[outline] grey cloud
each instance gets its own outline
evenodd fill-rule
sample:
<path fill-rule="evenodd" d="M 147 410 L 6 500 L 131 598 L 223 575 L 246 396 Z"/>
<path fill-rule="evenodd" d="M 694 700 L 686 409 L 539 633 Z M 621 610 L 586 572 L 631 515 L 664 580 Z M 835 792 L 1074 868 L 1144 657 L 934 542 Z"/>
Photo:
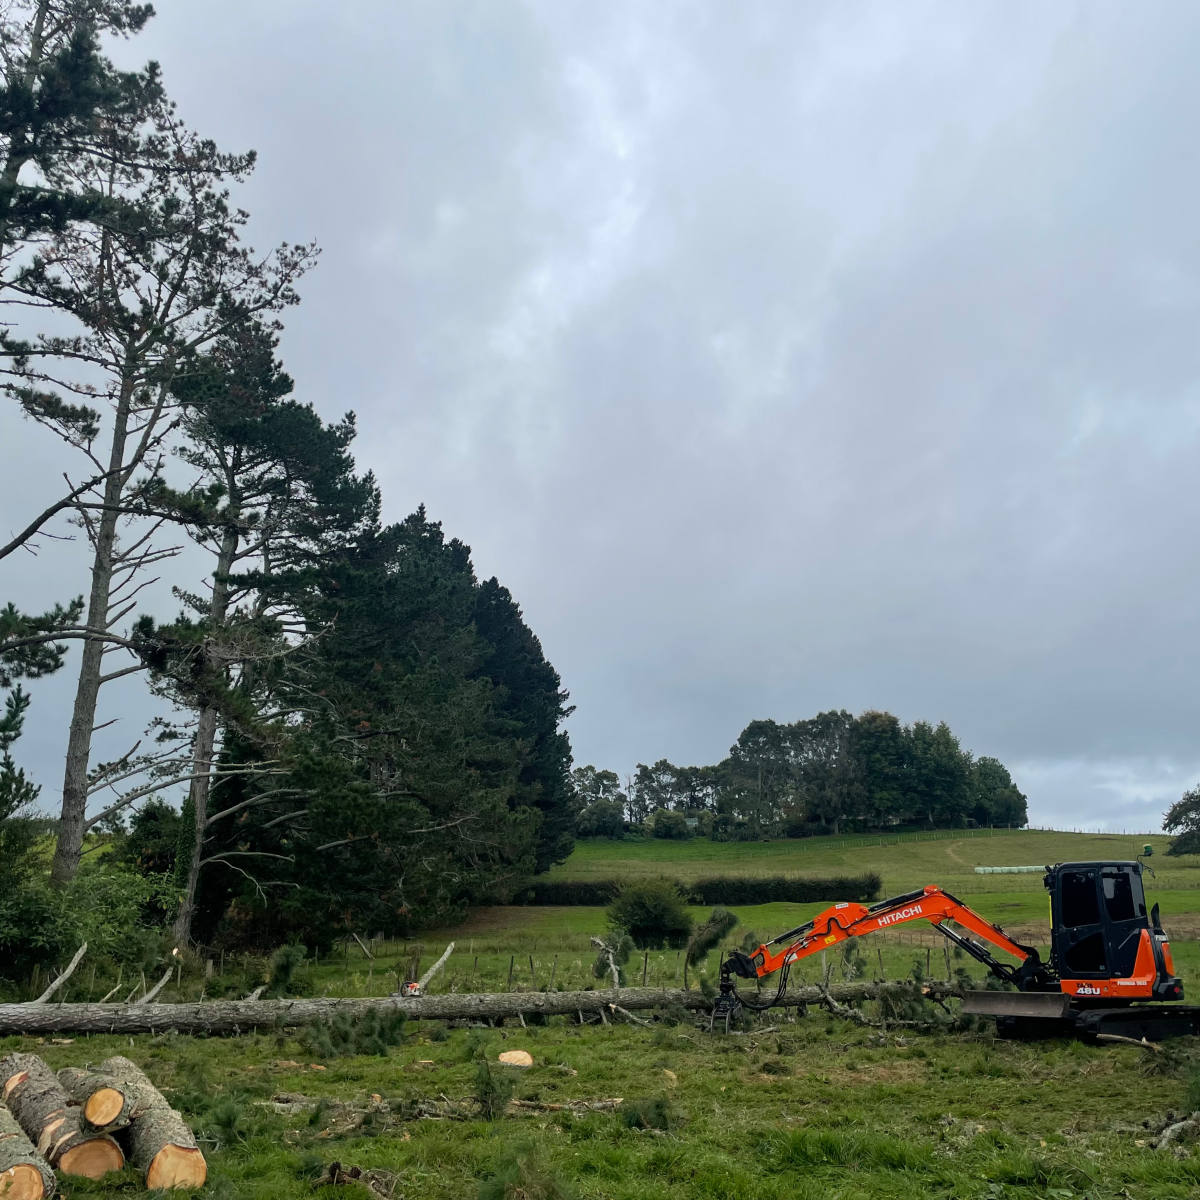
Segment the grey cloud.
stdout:
<path fill-rule="evenodd" d="M 300 391 L 328 415 L 360 413 L 359 460 L 379 473 L 393 518 L 422 502 L 517 594 L 580 707 L 570 724 L 578 758 L 628 770 L 637 760 L 716 761 L 751 716 L 793 718 L 835 705 L 947 720 L 970 747 L 1016 767 L 1038 822 L 1146 829 L 1197 775 L 1195 461 L 1199 423 L 1196 121 L 1200 16 L 1185 6 L 752 5 L 737 12 L 699 4 L 214 3 L 163 5 L 150 33 L 121 53 L 159 57 L 184 114 L 229 147 L 257 146 L 262 162 L 247 195 L 256 244 L 314 236 L 326 249 L 283 343 Z M 9 593 L 62 588 L 67 550 L 7 574 Z M 34 433 L 7 416 L 5 466 L 16 480 Z M 55 732 L 39 725 L 36 769 L 51 787 Z M 2 501 L 11 524 L 27 498 L 8 486 Z M 38 721 L 69 687 L 47 682 Z"/>

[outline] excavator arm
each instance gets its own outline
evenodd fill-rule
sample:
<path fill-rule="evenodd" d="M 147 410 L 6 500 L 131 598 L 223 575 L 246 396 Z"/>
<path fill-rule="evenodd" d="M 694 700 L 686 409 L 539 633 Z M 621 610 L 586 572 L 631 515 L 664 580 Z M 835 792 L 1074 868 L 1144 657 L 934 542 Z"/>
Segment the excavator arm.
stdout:
<path fill-rule="evenodd" d="M 791 964 L 853 938 L 921 919 L 930 922 L 946 937 L 989 968 L 994 975 L 1023 989 L 1044 985 L 1048 980 L 1037 949 L 1013 941 L 998 925 L 991 924 L 952 895 L 933 885 L 868 906 L 858 903 L 836 903 L 806 923 L 762 945 L 749 954 L 733 950 L 723 962 L 721 976 L 721 994 L 752 1009 L 770 1007 L 737 997 L 731 977 L 758 978 L 780 972 L 779 992 L 772 1004 L 782 997 Z M 995 958 L 988 947 L 950 927 L 950 921 L 1019 960 L 1016 967 Z"/>

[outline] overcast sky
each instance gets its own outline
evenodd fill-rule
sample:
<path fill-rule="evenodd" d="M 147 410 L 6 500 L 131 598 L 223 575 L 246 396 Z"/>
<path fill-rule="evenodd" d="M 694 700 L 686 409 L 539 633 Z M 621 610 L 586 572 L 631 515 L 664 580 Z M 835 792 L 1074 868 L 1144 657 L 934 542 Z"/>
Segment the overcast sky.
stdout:
<path fill-rule="evenodd" d="M 257 148 L 261 165 L 243 195 L 256 245 L 315 238 L 325 250 L 288 322 L 282 353 L 302 397 L 331 419 L 352 408 L 359 416 L 358 462 L 377 473 L 392 520 L 422 503 L 513 591 L 578 706 L 568 724 L 577 760 L 629 772 L 637 762 L 715 763 L 751 718 L 797 719 L 834 706 L 949 722 L 968 748 L 1009 764 L 1039 825 L 1147 829 L 1199 774 L 1197 452 L 1200 447 L 1200 170 L 1197 163 L 1200 7 L 1188 4 L 714 3 L 299 0 L 164 0 L 149 31 L 117 52 L 128 63 L 157 57 L 183 116 L 229 150 Z M 0 522 L 20 526 L 68 460 L 8 408 L 0 418 Z M 73 680 L 69 670 L 39 685 L 22 753 L 56 806 Z M 39 557 L 5 561 L 0 596 L 28 608 L 85 590 L 77 546 L 46 542 Z M 136 683 L 107 699 L 117 742 L 136 735 L 146 707 Z M 148 606 L 173 613 L 166 579 Z M 181 562 L 173 581 L 196 586 Z"/>

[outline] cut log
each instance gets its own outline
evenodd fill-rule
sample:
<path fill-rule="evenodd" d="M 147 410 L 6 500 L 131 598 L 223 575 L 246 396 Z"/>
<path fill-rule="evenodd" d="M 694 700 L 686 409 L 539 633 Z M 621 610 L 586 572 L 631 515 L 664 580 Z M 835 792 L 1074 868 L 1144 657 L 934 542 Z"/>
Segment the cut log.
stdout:
<path fill-rule="evenodd" d="M 80 1126 L 80 1109 L 70 1106 L 67 1093 L 45 1062 L 36 1055 L 15 1053 L 0 1061 L 0 1072 L 6 1104 L 25 1134 L 52 1167 L 65 1174 L 97 1179 L 124 1166 L 124 1155 L 115 1141 L 106 1135 L 86 1132 Z"/>
<path fill-rule="evenodd" d="M 490 994 L 444 993 L 422 997 L 333 998 L 191 1002 L 172 1004 L 0 1004 L 0 1034 L 21 1033 L 87 1032 L 113 1034 L 162 1033 L 172 1029 L 188 1033 L 233 1034 L 276 1025 L 292 1028 L 339 1015 L 358 1017 L 374 1009 L 404 1011 L 411 1019 L 482 1020 L 533 1014 L 595 1014 L 611 1003 L 632 1011 L 678 1006 L 709 1012 L 713 1002 L 696 990 L 626 988 L 575 992 L 521 992 Z M 828 989 L 834 999 L 844 1001 L 877 999 L 886 994 L 924 995 L 933 998 L 962 996 L 958 984 L 933 983 L 919 989 L 906 982 L 878 983 L 832 983 Z M 822 991 L 812 986 L 789 990 L 780 1002 L 784 1008 L 823 1003 Z"/>
<path fill-rule="evenodd" d="M 111 1077 L 67 1066 L 57 1073 L 57 1077 L 71 1101 L 80 1108 L 80 1126 L 86 1133 L 111 1133 L 128 1125 L 133 1114 L 136 1094 Z"/>
<path fill-rule="evenodd" d="M 41 1200 L 52 1195 L 56 1186 L 56 1179 L 53 1171 L 43 1156 L 39 1154 L 14 1117 L 6 1108 L 0 1107 L 0 1196 L 5 1200 Z"/>
<path fill-rule="evenodd" d="M 199 1188 L 204 1184 L 207 1173 L 206 1161 L 183 1117 L 171 1107 L 162 1094 L 136 1064 L 121 1056 L 114 1056 L 98 1066 L 98 1073 L 118 1082 L 121 1092 L 135 1096 L 131 1121 L 124 1134 L 128 1147 L 130 1160 L 144 1175 L 147 1189 Z"/>

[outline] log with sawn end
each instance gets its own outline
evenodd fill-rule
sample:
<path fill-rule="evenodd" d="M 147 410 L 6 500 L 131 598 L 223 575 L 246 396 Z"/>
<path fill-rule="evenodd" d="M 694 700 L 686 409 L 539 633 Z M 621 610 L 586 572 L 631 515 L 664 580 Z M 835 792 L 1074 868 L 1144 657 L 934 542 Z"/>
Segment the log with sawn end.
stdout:
<path fill-rule="evenodd" d="M 135 1112 L 137 1093 L 112 1077 L 74 1067 L 66 1067 L 58 1071 L 57 1078 L 71 1100 L 80 1110 L 80 1126 L 86 1133 L 110 1133 L 127 1126 Z"/>
<path fill-rule="evenodd" d="M 631 1011 L 661 1009 L 677 1006 L 708 1012 L 713 1002 L 696 989 L 624 988 L 573 992 L 447 993 L 416 997 L 330 998 L 193 1002 L 169 1004 L 0 1004 L 0 1035 L 12 1033 L 92 1032 L 122 1034 L 161 1033 L 171 1030 L 190 1033 L 231 1034 L 276 1026 L 293 1028 L 342 1015 L 356 1017 L 372 1010 L 401 1010 L 414 1019 L 457 1020 L 485 1020 L 533 1014 L 551 1015 L 600 1014 L 611 1003 Z M 885 994 L 925 995 L 931 998 L 961 995 L 958 984 L 931 983 L 919 989 L 910 983 L 898 981 L 890 983 L 863 982 L 831 984 L 828 990 L 833 999 L 844 1002 L 877 999 Z M 802 986 L 789 991 L 780 1001 L 783 1008 L 823 1003 L 822 989 Z"/>
<path fill-rule="evenodd" d="M 128 1146 L 130 1162 L 142 1172 L 148 1189 L 198 1188 L 204 1184 L 207 1173 L 207 1164 L 187 1123 L 135 1063 L 121 1056 L 115 1056 L 98 1065 L 97 1074 L 117 1082 L 122 1093 L 132 1095 L 130 1123 L 124 1134 Z"/>
<path fill-rule="evenodd" d="M 53 1171 L 43 1156 L 39 1154 L 14 1117 L 6 1108 L 0 1107 L 0 1196 L 7 1200 L 40 1200 L 53 1194 L 57 1182 Z"/>
<path fill-rule="evenodd" d="M 41 1058 L 33 1054 L 14 1053 L 0 1061 L 0 1087 L 7 1107 L 27 1136 L 54 1169 L 65 1174 L 98 1179 L 124 1165 L 124 1156 L 116 1141 L 107 1135 L 85 1132 L 80 1126 L 80 1109 L 70 1106 L 68 1095 L 54 1074 Z"/>

